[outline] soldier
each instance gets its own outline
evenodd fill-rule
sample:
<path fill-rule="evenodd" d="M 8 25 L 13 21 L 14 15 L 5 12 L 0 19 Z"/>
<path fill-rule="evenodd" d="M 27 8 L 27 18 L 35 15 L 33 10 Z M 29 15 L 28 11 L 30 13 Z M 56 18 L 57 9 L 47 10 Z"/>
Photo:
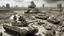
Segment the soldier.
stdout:
<path fill-rule="evenodd" d="M 14 24 L 18 22 L 16 21 L 17 19 L 17 18 L 14 14 L 13 21 L 14 19 Z"/>
<path fill-rule="evenodd" d="M 19 18 L 19 22 L 20 21 L 22 22 L 26 20 L 22 17 L 24 16 L 20 16 Z"/>
<path fill-rule="evenodd" d="M 19 18 L 19 22 L 20 20 L 22 24 L 26 26 L 27 26 L 27 22 L 24 17 L 23 19 L 23 16 L 20 16 Z"/>

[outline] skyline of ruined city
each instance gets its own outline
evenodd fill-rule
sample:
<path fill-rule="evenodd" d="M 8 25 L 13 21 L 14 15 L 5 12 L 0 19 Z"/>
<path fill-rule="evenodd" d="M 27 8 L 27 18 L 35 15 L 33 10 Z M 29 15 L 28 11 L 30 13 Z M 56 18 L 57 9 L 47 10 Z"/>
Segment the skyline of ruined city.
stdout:
<path fill-rule="evenodd" d="M 30 2 L 33 1 L 34 1 L 37 7 L 42 7 L 42 3 L 43 5 L 44 3 L 45 7 L 56 7 L 57 5 L 57 4 L 61 3 L 63 7 L 64 5 L 64 0 L 0 0 L 0 6 L 6 5 L 8 3 L 11 5 L 9 6 L 13 6 L 11 7 L 18 5 L 20 7 L 24 6 L 22 7 L 28 7 L 29 4 L 30 6 Z"/>

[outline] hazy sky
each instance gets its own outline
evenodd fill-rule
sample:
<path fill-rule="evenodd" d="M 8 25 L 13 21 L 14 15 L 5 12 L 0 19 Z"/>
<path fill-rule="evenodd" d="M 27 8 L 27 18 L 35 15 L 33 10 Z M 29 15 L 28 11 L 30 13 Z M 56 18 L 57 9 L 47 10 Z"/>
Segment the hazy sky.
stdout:
<path fill-rule="evenodd" d="M 24 7 L 26 7 L 31 4 L 29 3 L 32 1 L 34 1 L 37 6 L 37 7 L 41 7 L 43 3 L 44 4 L 46 5 L 44 6 L 52 6 L 52 7 L 57 5 L 55 4 L 61 3 L 64 7 L 64 0 L 0 0 L 0 4 L 1 6 L 6 4 L 7 3 L 8 3 L 12 6 L 18 5 L 20 8 L 23 4 Z"/>

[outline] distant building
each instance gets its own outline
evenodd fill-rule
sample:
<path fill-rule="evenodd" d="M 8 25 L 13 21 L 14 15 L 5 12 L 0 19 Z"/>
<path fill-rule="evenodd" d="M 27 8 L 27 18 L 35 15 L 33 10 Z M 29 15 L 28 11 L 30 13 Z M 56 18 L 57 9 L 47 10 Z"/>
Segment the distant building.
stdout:
<path fill-rule="evenodd" d="M 60 3 L 61 4 L 57 4 L 57 8 L 62 8 L 62 4 Z"/>
<path fill-rule="evenodd" d="M 6 6 L 6 8 L 10 8 L 10 4 L 7 3 Z"/>
<path fill-rule="evenodd" d="M 57 4 L 57 8 L 61 10 L 59 11 L 62 12 L 63 11 L 61 2 L 60 4 Z"/>
<path fill-rule="evenodd" d="M 44 4 L 42 4 L 43 9 L 44 8 Z"/>
<path fill-rule="evenodd" d="M 17 8 L 18 8 L 18 5 L 13 6 Z"/>
<path fill-rule="evenodd" d="M 18 7 L 18 5 L 15 6 Z"/>
<path fill-rule="evenodd" d="M 5 5 L 2 5 L 2 8 L 5 8 Z"/>

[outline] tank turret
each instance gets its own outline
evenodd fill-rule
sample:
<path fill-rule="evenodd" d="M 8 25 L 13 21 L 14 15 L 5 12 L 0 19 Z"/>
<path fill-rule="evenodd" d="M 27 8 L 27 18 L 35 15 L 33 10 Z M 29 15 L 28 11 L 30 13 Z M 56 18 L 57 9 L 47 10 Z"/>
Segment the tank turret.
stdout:
<path fill-rule="evenodd" d="M 48 20 L 47 19 L 49 16 L 48 15 L 40 14 L 36 16 L 35 17 L 35 18 L 44 20 Z"/>
<path fill-rule="evenodd" d="M 36 6 L 33 1 L 32 1 L 30 6 L 27 8 L 36 8 Z"/>

